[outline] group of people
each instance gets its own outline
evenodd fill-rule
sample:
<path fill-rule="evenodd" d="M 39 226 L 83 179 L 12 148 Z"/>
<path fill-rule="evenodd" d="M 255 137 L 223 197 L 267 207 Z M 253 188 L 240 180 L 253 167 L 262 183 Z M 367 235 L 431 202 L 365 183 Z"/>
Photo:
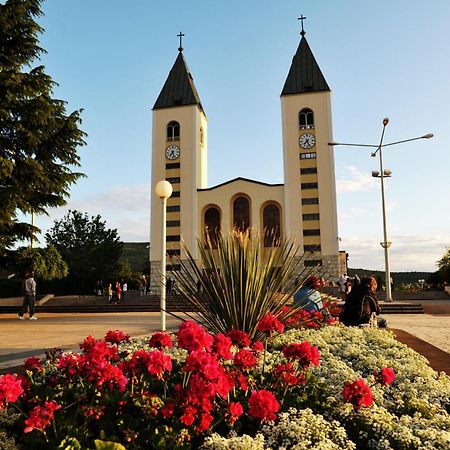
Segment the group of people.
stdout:
<path fill-rule="evenodd" d="M 352 280 L 344 274 L 341 278 L 346 278 L 341 282 L 339 282 L 340 290 L 343 295 L 345 301 L 339 319 L 344 325 L 351 326 L 361 326 L 368 325 L 375 318 L 378 327 L 386 327 L 387 323 L 385 319 L 379 316 L 380 312 L 380 308 L 376 294 L 377 284 L 375 277 L 365 277 L 361 279 L 356 275 Z M 322 298 L 318 289 L 321 287 L 320 280 L 315 276 L 310 276 L 303 285 L 294 295 L 294 304 L 302 308 L 311 313 L 318 311 L 324 313 L 324 308 Z"/>
<path fill-rule="evenodd" d="M 342 323 L 349 326 L 359 325 L 361 326 L 368 325 L 375 316 L 376 318 L 376 323 L 378 327 L 386 327 L 387 323 L 385 319 L 379 316 L 380 312 L 380 308 L 376 293 L 377 289 L 377 282 L 375 278 L 371 276 L 360 279 L 356 276 L 347 292 L 344 292 L 344 297 L 345 303 L 339 318 Z"/>
<path fill-rule="evenodd" d="M 106 289 L 106 294 L 108 298 L 108 303 L 120 304 L 125 302 L 126 297 L 128 289 L 128 283 L 122 279 L 121 282 L 117 281 L 113 284 L 114 283 L 109 283 Z"/>

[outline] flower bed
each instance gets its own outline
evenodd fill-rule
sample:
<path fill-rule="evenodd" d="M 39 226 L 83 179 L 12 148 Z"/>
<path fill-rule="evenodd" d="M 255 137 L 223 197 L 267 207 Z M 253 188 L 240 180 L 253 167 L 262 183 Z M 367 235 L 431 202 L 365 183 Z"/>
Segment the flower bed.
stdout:
<path fill-rule="evenodd" d="M 318 329 L 293 329 L 285 331 L 275 316 L 268 315 L 259 323 L 259 330 L 268 337 L 263 341 L 251 342 L 246 334 L 237 330 L 213 336 L 193 322 L 184 322 L 176 335 L 157 333 L 143 339 L 132 339 L 118 331 L 109 331 L 103 340 L 86 338 L 79 353 L 50 352 L 43 360 L 31 358 L 26 361 L 27 375 L 5 375 L 0 378 L 0 448 L 121 449 L 125 448 L 282 449 L 450 449 L 450 378 L 432 371 L 424 358 L 397 341 L 390 332 L 373 329 L 347 328 L 340 326 L 322 326 Z"/>

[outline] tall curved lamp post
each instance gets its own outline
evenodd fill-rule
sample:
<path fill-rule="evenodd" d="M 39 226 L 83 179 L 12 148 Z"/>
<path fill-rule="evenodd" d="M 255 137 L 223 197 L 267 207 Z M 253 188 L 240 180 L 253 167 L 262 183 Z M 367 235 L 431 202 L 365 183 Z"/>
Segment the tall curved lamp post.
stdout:
<path fill-rule="evenodd" d="M 162 332 L 166 330 L 166 209 L 167 199 L 171 196 L 173 191 L 171 183 L 166 180 L 160 180 L 155 187 L 155 194 L 161 199 L 162 207 L 162 232 L 161 255 L 161 269 L 160 300 L 160 308 L 161 328 Z"/>
<path fill-rule="evenodd" d="M 370 155 L 375 158 L 378 152 L 379 155 L 380 171 L 372 171 L 372 176 L 375 177 L 380 178 L 381 186 L 382 211 L 383 225 L 383 242 L 380 243 L 384 250 L 385 264 L 385 277 L 386 301 L 391 302 L 393 301 L 391 289 L 391 278 L 389 256 L 389 248 L 393 242 L 388 241 L 387 229 L 386 210 L 384 183 L 384 178 L 391 177 L 392 174 L 390 170 L 384 169 L 383 162 L 382 149 L 386 147 L 412 141 L 422 139 L 429 139 L 433 137 L 431 133 L 418 137 L 407 139 L 386 144 L 383 144 L 385 129 L 389 122 L 389 118 L 383 118 L 383 127 L 379 145 L 332 142 L 327 144 L 331 146 L 336 146 L 340 145 L 345 146 L 370 147 L 377 149 Z"/>

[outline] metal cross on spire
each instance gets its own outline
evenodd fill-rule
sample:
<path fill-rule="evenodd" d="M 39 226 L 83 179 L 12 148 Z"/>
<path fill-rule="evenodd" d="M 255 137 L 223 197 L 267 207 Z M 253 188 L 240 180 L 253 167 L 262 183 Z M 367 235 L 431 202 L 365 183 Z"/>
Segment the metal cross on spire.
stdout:
<path fill-rule="evenodd" d="M 182 52 L 183 51 L 182 42 L 182 37 L 186 35 L 184 34 L 180 31 L 180 33 L 176 36 L 178 36 L 180 40 L 179 49 L 178 47 L 179 52 Z"/>
<path fill-rule="evenodd" d="M 301 22 L 302 29 L 300 34 L 303 36 L 307 33 L 304 31 L 303 22 L 306 18 L 306 17 L 302 15 L 297 19 L 302 21 Z"/>

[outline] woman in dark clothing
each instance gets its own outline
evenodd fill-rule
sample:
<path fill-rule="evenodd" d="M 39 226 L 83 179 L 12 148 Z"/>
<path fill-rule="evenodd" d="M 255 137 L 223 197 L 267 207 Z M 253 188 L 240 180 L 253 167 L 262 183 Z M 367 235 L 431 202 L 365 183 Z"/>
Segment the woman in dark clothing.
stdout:
<path fill-rule="evenodd" d="M 346 325 L 356 325 L 369 324 L 373 312 L 379 317 L 380 309 L 376 295 L 377 283 L 374 277 L 366 277 L 361 280 L 360 285 L 352 289 L 340 315 L 340 321 Z M 378 326 L 382 327 L 386 327 L 386 320 L 380 317 L 378 320 Z"/>

